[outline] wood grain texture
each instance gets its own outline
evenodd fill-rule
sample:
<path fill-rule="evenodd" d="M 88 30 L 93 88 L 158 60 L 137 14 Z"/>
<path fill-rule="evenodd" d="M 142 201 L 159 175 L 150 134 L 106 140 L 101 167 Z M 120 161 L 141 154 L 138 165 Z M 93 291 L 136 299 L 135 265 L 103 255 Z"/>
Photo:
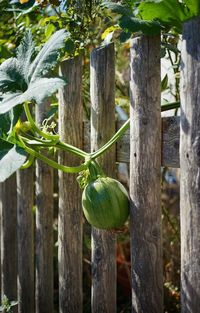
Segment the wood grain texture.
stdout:
<path fill-rule="evenodd" d="M 36 248 L 36 313 L 46 313 L 53 312 L 53 169 L 41 161 L 37 160 L 36 163 L 36 240 L 35 244 Z M 41 125 L 46 116 L 49 109 L 49 102 L 47 101 L 41 105 L 36 107 L 36 120 L 38 125 Z"/>
<path fill-rule="evenodd" d="M 59 246 L 59 289 L 60 313 L 82 313 L 82 219 L 81 196 L 80 189 L 76 180 L 76 175 L 59 172 L 59 232 L 58 236 Z M 81 96 L 82 74 L 82 61 L 80 56 L 76 58 L 67 60 L 62 63 L 60 69 L 60 74 L 68 80 L 68 85 L 59 91 L 59 129 L 60 139 L 65 142 L 70 143 L 80 148 L 82 147 L 82 103 Z M 74 166 L 80 164 L 80 160 L 73 156 L 60 151 L 59 158 L 59 163 L 69 166 Z"/>
<path fill-rule="evenodd" d="M 1 299 L 5 294 L 9 300 L 17 300 L 17 205 L 16 182 L 16 175 L 14 174 L 8 179 L 4 182 L 0 184 L 0 201 L 1 223 Z"/>
<path fill-rule="evenodd" d="M 200 83 L 200 17 L 185 24 L 183 32 L 181 79 L 181 124 L 180 147 L 180 167 L 181 171 L 180 190 L 181 226 L 181 313 L 198 313 L 200 309 Z"/>
<path fill-rule="evenodd" d="M 101 147 L 115 133 L 115 96 L 114 92 L 115 80 L 115 58 L 114 45 L 112 44 L 94 50 L 91 54 L 90 80 L 91 104 L 91 151 L 94 151 Z M 106 231 L 94 229 L 93 227 L 92 232 L 92 313 L 116 313 L 116 265 L 115 254 L 116 236 Z M 110 151 L 98 160 L 108 176 L 115 176 L 115 146 Z"/>
<path fill-rule="evenodd" d="M 180 117 L 176 116 L 169 117 L 162 117 L 162 135 L 161 158 L 161 165 L 176 168 L 180 167 L 179 149 L 180 133 Z M 130 130 L 128 129 L 121 139 L 117 142 L 116 147 L 116 162 L 129 163 L 130 161 Z M 88 152 L 90 151 L 90 127 L 89 122 L 84 122 L 84 150 Z M 117 130 L 123 125 L 124 121 L 118 121 L 116 125 Z"/>
<path fill-rule="evenodd" d="M 131 98 L 131 109 L 130 116 L 131 120 L 130 131 L 130 189 L 131 205 L 130 228 L 131 235 L 132 287 L 132 313 L 159 313 L 163 312 L 163 286 L 162 263 L 162 234 L 161 211 L 160 186 L 161 174 L 161 123 L 160 100 L 160 38 L 142 36 L 133 40 L 131 46 L 131 80 L 130 84 Z"/>
<path fill-rule="evenodd" d="M 176 168 L 180 167 L 179 147 L 180 137 L 180 117 L 176 116 L 171 116 L 173 117 L 163 117 L 162 120 L 162 136 L 161 157 L 161 165 L 164 166 Z"/>
<path fill-rule="evenodd" d="M 34 190 L 33 177 L 33 167 L 25 170 L 19 170 L 17 173 L 17 205 L 18 247 L 18 299 L 19 303 L 18 308 L 18 313 L 35 313 L 35 297 L 34 290 L 35 292 L 34 275 L 34 226 L 33 203 L 33 194 Z"/>

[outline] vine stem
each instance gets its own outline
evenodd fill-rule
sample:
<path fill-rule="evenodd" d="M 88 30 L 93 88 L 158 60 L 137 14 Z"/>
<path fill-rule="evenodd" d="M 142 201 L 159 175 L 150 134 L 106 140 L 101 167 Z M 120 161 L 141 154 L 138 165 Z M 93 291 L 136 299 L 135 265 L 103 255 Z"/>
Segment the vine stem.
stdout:
<path fill-rule="evenodd" d="M 32 130 L 39 134 L 42 137 L 46 139 L 51 141 L 52 145 L 53 146 L 54 146 L 67 151 L 76 155 L 82 158 L 85 158 L 89 156 L 89 154 L 80 149 L 73 146 L 69 144 L 67 144 L 59 140 L 59 135 L 56 135 L 48 134 L 42 131 L 41 130 L 35 123 L 35 122 L 32 117 L 30 112 L 28 103 L 26 103 L 24 104 L 24 108 L 26 115 L 26 116 L 32 128 Z M 45 143 L 44 141 L 43 143 Z"/>
<path fill-rule="evenodd" d="M 23 142 L 24 137 L 20 138 L 21 143 L 23 143 L 25 149 L 29 154 L 42 160 L 46 163 L 55 168 L 63 171 L 64 172 L 73 173 L 77 173 L 87 168 L 87 162 L 91 162 L 91 160 L 94 160 L 108 150 L 113 144 L 119 140 L 130 126 L 130 119 L 127 120 L 122 126 L 107 143 L 95 152 L 90 154 L 87 153 L 71 145 L 59 141 L 59 136 L 55 135 L 47 134 L 40 130 L 41 129 L 37 126 L 32 118 L 29 108 L 28 103 L 24 103 L 24 107 L 27 118 L 31 125 L 33 130 L 37 132 L 39 135 L 48 140 L 48 143 L 39 138 L 39 142 L 47 146 L 51 145 L 55 147 L 63 149 L 85 159 L 85 163 L 78 167 L 69 167 L 61 165 L 39 153 L 39 152 L 25 145 L 24 140 Z M 180 102 L 179 101 L 171 103 L 168 103 L 161 106 L 161 112 L 180 107 Z"/>
<path fill-rule="evenodd" d="M 107 143 L 95 152 L 91 154 L 91 159 L 95 159 L 101 155 L 110 148 L 113 144 L 119 140 L 130 126 L 130 119 L 128 119 L 116 133 Z M 168 103 L 167 103 L 161 106 L 161 112 L 168 111 L 166 110 L 176 109 L 180 107 L 180 101 L 176 101 L 178 102 Z"/>
<path fill-rule="evenodd" d="M 108 142 L 98 150 L 95 152 L 91 154 L 91 159 L 95 159 L 101 155 L 106 151 L 118 140 L 119 140 L 129 127 L 130 125 L 130 119 L 128 119 L 122 126 Z"/>
<path fill-rule="evenodd" d="M 32 157 L 40 159 L 42 161 L 50 166 L 54 168 L 62 171 L 66 173 L 78 173 L 81 171 L 85 170 L 87 167 L 87 163 L 85 163 L 79 166 L 75 167 L 70 167 L 59 164 L 56 162 L 48 158 L 40 153 L 34 149 L 27 146 L 24 142 L 20 136 L 18 136 L 18 138 L 23 147 L 25 151 L 31 155 Z"/>
<path fill-rule="evenodd" d="M 33 155 L 29 155 L 29 156 L 27 160 L 20 168 L 21 169 L 26 169 L 30 167 L 33 163 L 34 159 L 35 159 Z"/>

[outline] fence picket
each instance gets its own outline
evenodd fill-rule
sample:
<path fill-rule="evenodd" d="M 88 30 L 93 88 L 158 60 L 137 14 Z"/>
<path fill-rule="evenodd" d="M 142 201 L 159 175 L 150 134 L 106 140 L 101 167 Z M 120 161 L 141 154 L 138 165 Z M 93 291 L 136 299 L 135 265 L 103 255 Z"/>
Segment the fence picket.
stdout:
<path fill-rule="evenodd" d="M 162 234 L 161 211 L 160 188 L 161 175 L 161 124 L 160 101 L 160 38 L 143 36 L 133 39 L 131 46 L 131 80 L 130 84 L 131 94 L 131 110 L 130 115 L 131 119 L 130 140 L 130 186 L 131 208 L 130 228 L 131 234 L 132 282 L 132 312 L 137 313 L 161 313 L 163 309 L 162 305 L 163 301 L 162 248 L 161 232 Z"/>
<path fill-rule="evenodd" d="M 53 312 L 53 170 L 49 166 L 38 160 L 37 159 L 36 166 L 36 244 L 35 242 L 36 250 L 36 313 L 48 313 Z M 49 106 L 49 102 L 47 101 L 41 105 L 36 107 L 36 120 L 38 125 L 41 125 L 47 114 Z"/>
<path fill-rule="evenodd" d="M 131 211 L 130 221 L 132 294 L 132 313 L 161 313 L 163 308 L 162 239 L 160 186 L 161 175 L 160 166 L 181 167 L 181 286 L 181 313 L 198 313 L 200 306 L 200 233 L 199 229 L 200 219 L 200 98 L 200 64 L 199 60 L 200 42 L 200 17 L 188 22 L 184 25 L 182 52 L 181 117 L 160 117 L 160 36 L 151 37 L 143 36 L 133 39 L 131 45 L 131 78 L 130 87 L 131 91 L 130 128 L 117 144 L 98 160 L 108 176 L 116 176 L 116 162 L 130 163 L 130 189 Z M 19 300 L 18 308 L 13 309 L 13 313 L 53 313 L 53 170 L 38 160 L 36 166 L 36 264 L 34 264 L 34 218 L 33 209 L 34 191 L 33 168 L 19 171 L 14 175 L 0 185 L 1 253 L 1 296 L 6 295 L 9 300 Z M 87 150 L 91 142 L 91 150 L 95 151 L 108 141 L 120 126 L 120 122 L 115 123 L 115 53 L 113 43 L 96 49 L 91 54 L 90 74 L 91 112 L 91 130 L 87 123 L 83 124 L 81 99 L 82 79 L 82 60 L 80 56 L 62 62 L 59 73 L 67 79 L 68 85 L 59 91 L 59 132 L 61 140 Z M 58 260 L 59 274 L 59 313 L 82 313 L 82 222 L 81 193 L 75 175 L 59 172 Z M 113 313 L 117 312 L 116 301 L 116 235 L 112 232 L 92 228 L 92 288 L 91 303 L 92 313 Z M 59 163 L 70 166 L 79 165 L 80 160 L 70 154 L 59 152 Z M 36 108 L 36 122 L 40 125 L 45 117 L 46 105 Z M 36 293 L 34 288 L 36 268 Z M 179 141 L 180 143 L 180 161 L 179 158 Z"/>
<path fill-rule="evenodd" d="M 115 88 L 115 56 L 114 45 L 112 44 L 94 50 L 91 54 L 91 65 L 90 69 L 91 73 L 91 127 L 91 150 L 94 151 L 101 147 L 115 132 L 115 96 L 114 92 Z M 111 233 L 93 228 L 92 231 L 92 313 L 112 313 L 116 312 L 116 254 L 115 248 L 116 242 L 116 236 Z M 99 160 L 106 174 L 111 176 L 115 176 L 115 146 L 110 151 Z"/>
<path fill-rule="evenodd" d="M 188 312 L 193 313 L 199 312 L 200 304 L 200 217 L 200 128 L 200 60 L 199 56 L 200 46 L 200 17 L 185 24 L 183 31 L 182 58 L 181 81 L 181 113 L 180 146 L 180 167 L 181 171 L 180 190 L 181 226 L 181 312 L 184 313 Z"/>
<path fill-rule="evenodd" d="M 81 197 L 80 189 L 76 180 L 76 175 L 59 172 L 59 235 L 59 251 L 58 255 L 59 269 L 59 287 L 60 313 L 69 313 L 73 312 L 82 313 L 82 220 Z M 80 148 L 82 147 L 82 106 L 81 101 L 82 79 L 82 61 L 81 56 L 64 61 L 61 65 L 60 70 L 60 74 L 68 80 L 68 85 L 59 91 L 59 131 L 61 140 L 65 142 L 70 143 Z M 59 152 L 59 163 L 73 166 L 79 164 L 79 159 L 71 155 Z"/>
<path fill-rule="evenodd" d="M 0 199 L 1 221 L 1 299 L 5 294 L 9 300 L 17 300 L 17 200 L 16 179 L 16 175 L 12 175 L 11 177 L 4 182 L 0 184 Z"/>
<path fill-rule="evenodd" d="M 33 313 L 35 312 L 34 275 L 34 226 L 33 203 L 34 192 L 33 183 L 33 168 L 29 168 L 25 170 L 19 170 L 17 173 L 17 224 L 18 246 L 18 302 L 19 300 L 18 309 L 18 313 Z"/>

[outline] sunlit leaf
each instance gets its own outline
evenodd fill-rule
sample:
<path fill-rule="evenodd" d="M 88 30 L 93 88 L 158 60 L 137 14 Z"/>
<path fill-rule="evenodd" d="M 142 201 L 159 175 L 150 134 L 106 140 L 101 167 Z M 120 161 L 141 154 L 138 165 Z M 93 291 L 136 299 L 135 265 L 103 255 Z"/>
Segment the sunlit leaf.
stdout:
<path fill-rule="evenodd" d="M 29 70 L 30 65 L 32 56 L 34 52 L 34 43 L 32 39 L 32 35 L 30 31 L 26 31 L 25 35 L 18 48 L 17 49 L 17 59 L 19 64 L 20 70 L 20 71 L 23 75 L 25 81 L 28 83 L 28 79 L 27 75 Z"/>
<path fill-rule="evenodd" d="M 0 182 L 4 181 L 14 173 L 18 169 L 22 166 L 25 161 L 27 156 L 23 149 L 22 149 L 15 145 L 13 145 L 0 139 Z"/>
<path fill-rule="evenodd" d="M 38 54 L 35 59 L 32 63 L 30 67 L 28 75 L 30 83 L 41 77 L 47 75 L 50 70 L 54 67 L 57 62 L 58 57 L 60 53 L 60 49 L 64 47 L 65 45 L 65 40 L 68 36 L 68 34 L 63 28 L 52 35 L 51 37 Z"/>
<path fill-rule="evenodd" d="M 27 100 L 25 99 L 23 94 L 21 93 L 8 93 L 10 94 L 6 94 L 3 99 L 0 103 L 0 114 L 3 114 L 9 111 L 13 108 L 19 104 L 20 104 Z"/>
<path fill-rule="evenodd" d="M 34 100 L 37 104 L 41 104 L 45 99 L 46 98 L 50 96 L 56 91 L 60 88 L 66 85 L 66 81 L 64 79 L 57 77 L 53 77 L 55 78 L 44 78 L 38 79 L 32 83 L 30 83 L 28 88 L 26 92 L 23 95 L 24 99 L 26 99 L 26 101 L 30 100 L 28 101 Z"/>
<path fill-rule="evenodd" d="M 200 1 L 198 0 L 186 0 L 184 1 L 191 13 L 192 14 L 196 16 L 200 15 Z"/>
<path fill-rule="evenodd" d="M 139 14 L 143 19 L 150 20 L 158 20 L 162 22 L 163 23 L 170 23 L 173 25 L 181 25 L 181 22 L 185 20 L 187 18 L 184 5 L 177 0 L 166 0 L 154 1 L 148 0 L 144 2 L 141 2 L 138 8 Z"/>
<path fill-rule="evenodd" d="M 24 88 L 24 79 L 23 74 L 21 70 L 19 62 L 17 58 L 9 58 L 0 65 L 0 91 L 4 92 L 7 91 L 15 91 L 20 90 Z"/>

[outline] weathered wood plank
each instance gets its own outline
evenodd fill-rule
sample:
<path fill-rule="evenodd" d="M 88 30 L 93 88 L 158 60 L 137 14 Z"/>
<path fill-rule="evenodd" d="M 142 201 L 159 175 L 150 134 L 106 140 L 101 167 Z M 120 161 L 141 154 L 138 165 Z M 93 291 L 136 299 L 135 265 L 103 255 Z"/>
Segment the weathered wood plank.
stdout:
<path fill-rule="evenodd" d="M 37 160 L 36 163 L 36 240 L 35 244 L 36 248 L 36 313 L 46 313 L 53 312 L 53 169 L 41 161 Z M 45 101 L 42 105 L 36 107 L 36 120 L 38 125 L 41 125 L 47 114 L 49 106 L 49 102 Z"/>
<path fill-rule="evenodd" d="M 91 149 L 92 151 L 96 150 L 106 143 L 115 132 L 115 97 L 114 93 L 115 79 L 115 58 L 114 45 L 112 44 L 94 50 L 91 54 L 90 80 L 91 88 Z M 106 231 L 96 229 L 92 227 L 92 313 L 116 313 L 116 266 L 115 253 L 116 236 Z M 115 176 L 115 147 L 114 147 L 99 160 L 106 174 L 111 176 Z"/>
<path fill-rule="evenodd" d="M 162 150 L 161 157 L 161 162 L 162 166 L 165 166 L 177 168 L 180 166 L 179 150 L 180 134 L 180 117 L 173 116 L 171 117 L 163 117 L 162 120 L 162 141 L 161 152 Z"/>
<path fill-rule="evenodd" d="M 19 303 L 18 308 L 18 313 L 28 313 L 26 312 L 35 313 L 35 303 L 34 264 L 34 226 L 33 203 L 33 194 L 34 190 L 33 175 L 33 169 L 32 167 L 25 170 L 19 170 L 17 173 L 17 219 L 18 249 L 18 299 Z"/>
<path fill-rule="evenodd" d="M 163 284 L 162 261 L 162 234 L 160 185 L 161 175 L 161 124 L 160 101 L 160 36 L 153 37 L 141 36 L 133 40 L 131 46 L 131 79 L 130 83 L 131 99 L 130 119 L 131 117 L 130 132 L 130 192 L 131 204 L 130 225 L 131 247 L 131 257 L 132 267 L 131 271 L 132 281 L 132 312 L 137 313 L 159 313 L 163 312 Z"/>
<path fill-rule="evenodd" d="M 169 117 L 162 117 L 162 131 L 161 164 L 163 166 L 167 166 L 177 168 L 180 166 L 179 153 L 180 126 L 180 117 L 176 116 Z M 117 142 L 116 147 L 116 162 L 129 163 L 130 161 L 130 130 L 127 130 L 122 139 Z M 84 122 L 84 150 L 90 152 L 90 143 L 89 139 L 90 133 L 90 127 L 89 122 Z M 122 121 L 118 121 L 116 127 L 116 131 L 120 128 L 124 122 Z"/>
<path fill-rule="evenodd" d="M 82 313 L 82 219 L 81 196 L 80 189 L 76 180 L 76 175 L 59 172 L 59 232 L 58 236 L 59 246 L 59 287 L 60 313 L 70 313 L 74 312 L 78 313 Z M 62 63 L 60 69 L 60 74 L 68 80 L 68 85 L 59 91 L 59 132 L 61 140 L 65 142 L 70 143 L 80 148 L 82 147 L 82 113 L 81 94 L 82 76 L 81 57 L 71 59 L 67 60 Z M 80 161 L 72 155 L 59 152 L 59 163 L 71 166 L 79 165 Z"/>
<path fill-rule="evenodd" d="M 5 294 L 9 300 L 17 300 L 17 202 L 16 179 L 16 175 L 12 175 L 11 177 L 4 182 L 0 184 L 0 201 L 1 223 L 1 299 Z"/>
<path fill-rule="evenodd" d="M 181 226 L 181 313 L 195 313 L 199 312 L 200 306 L 200 83 L 200 17 L 189 22 L 184 25 L 182 49 L 181 90 L 181 124 L 180 147 L 180 167 L 181 171 L 180 190 Z"/>

